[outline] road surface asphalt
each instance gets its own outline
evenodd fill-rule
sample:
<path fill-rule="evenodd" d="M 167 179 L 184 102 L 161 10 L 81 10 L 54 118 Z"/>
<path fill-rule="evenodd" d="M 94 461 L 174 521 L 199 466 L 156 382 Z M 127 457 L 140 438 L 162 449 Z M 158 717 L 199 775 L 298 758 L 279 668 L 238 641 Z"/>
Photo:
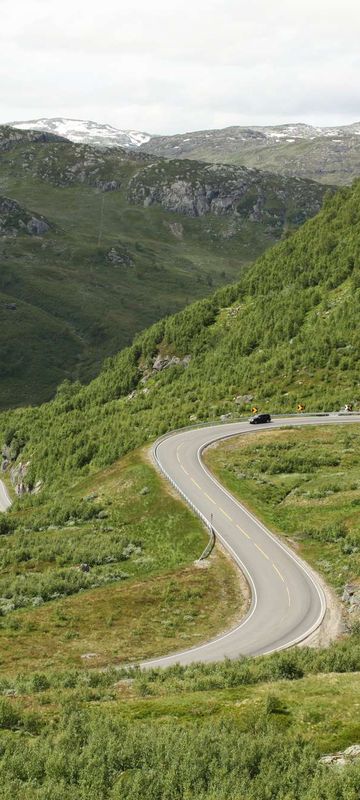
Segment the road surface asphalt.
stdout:
<path fill-rule="evenodd" d="M 163 437 L 154 444 L 153 453 L 157 466 L 206 524 L 212 525 L 216 535 L 231 555 L 248 580 L 251 592 L 251 603 L 246 615 L 234 629 L 206 643 L 178 653 L 144 662 L 145 667 L 218 661 L 227 658 L 264 654 L 289 647 L 304 640 L 320 626 L 326 611 L 325 595 L 310 568 L 225 489 L 209 471 L 202 461 L 202 451 L 213 442 L 233 436 L 288 426 L 320 425 L 360 423 L 360 415 L 352 414 L 342 416 L 332 414 L 328 415 L 274 418 L 270 424 L 254 426 L 242 421 L 178 431 Z M 11 502 L 4 483 L 0 479 L 0 511 L 6 511 Z M 206 610 L 211 616 L 211 606 Z"/>
<path fill-rule="evenodd" d="M 298 426 L 311 425 L 348 424 L 360 421 L 360 415 L 339 416 L 340 415 L 276 418 L 268 425 L 251 425 L 247 422 L 230 423 L 180 431 L 163 437 L 154 446 L 153 453 L 156 463 L 161 470 L 205 522 L 212 522 L 216 535 L 230 553 L 247 578 L 251 591 L 251 605 L 246 615 L 235 629 L 199 646 L 168 656 L 145 662 L 142 666 L 167 666 L 177 663 L 210 662 L 247 655 L 265 654 L 291 646 L 307 638 L 322 622 L 326 609 L 325 596 L 310 568 L 239 503 L 216 479 L 206 468 L 201 458 L 202 450 L 212 442 L 231 436 L 266 431 L 286 425 Z M 211 616 L 211 606 L 206 610 Z"/>

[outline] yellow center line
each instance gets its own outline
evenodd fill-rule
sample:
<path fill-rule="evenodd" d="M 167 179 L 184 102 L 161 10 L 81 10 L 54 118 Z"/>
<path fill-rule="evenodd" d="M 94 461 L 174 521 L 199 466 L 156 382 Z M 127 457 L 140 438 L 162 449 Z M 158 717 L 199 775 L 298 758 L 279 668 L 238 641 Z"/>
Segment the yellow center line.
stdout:
<path fill-rule="evenodd" d="M 225 511 L 224 510 L 223 508 L 219 506 L 219 510 L 231 521 L 233 521 L 230 515 Z"/>
<path fill-rule="evenodd" d="M 273 563 L 272 565 L 274 569 L 278 574 L 280 578 L 285 583 L 284 578 L 279 570 L 275 564 Z"/>
<path fill-rule="evenodd" d="M 269 557 L 255 541 L 254 543 L 256 547 L 264 557 L 268 560 L 269 560 Z"/>
<path fill-rule="evenodd" d="M 246 538 L 251 539 L 250 535 L 243 530 L 240 526 L 240 525 L 237 524 L 236 526 L 241 532 L 242 533 L 244 534 Z"/>
<path fill-rule="evenodd" d="M 204 491 L 204 496 L 212 503 L 215 505 L 216 505 L 215 501 L 205 492 Z"/>
<path fill-rule="evenodd" d="M 179 452 L 180 448 L 184 445 L 183 444 L 182 442 L 177 448 L 176 453 L 177 459 L 180 465 L 181 465 L 181 462 L 179 456 Z"/>
<path fill-rule="evenodd" d="M 288 597 L 288 603 L 289 607 L 291 606 L 291 602 L 289 589 L 287 585 L 286 584 L 286 589 Z"/>
<path fill-rule="evenodd" d="M 191 480 L 198 489 L 200 489 L 200 491 L 202 491 L 201 487 L 193 477 L 191 477 Z"/>
<path fill-rule="evenodd" d="M 179 451 L 181 447 L 182 447 L 184 443 L 182 442 L 177 448 L 176 452 L 176 456 L 179 464 L 181 468 L 186 475 L 189 475 L 188 471 L 186 470 L 181 461 L 179 455 Z"/>

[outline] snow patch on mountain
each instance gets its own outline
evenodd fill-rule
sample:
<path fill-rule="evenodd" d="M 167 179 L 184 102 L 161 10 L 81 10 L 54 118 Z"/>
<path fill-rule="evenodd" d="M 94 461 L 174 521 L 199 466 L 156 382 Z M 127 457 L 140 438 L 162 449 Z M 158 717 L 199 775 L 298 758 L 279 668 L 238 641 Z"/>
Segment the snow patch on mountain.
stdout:
<path fill-rule="evenodd" d="M 138 147 L 149 141 L 151 137 L 147 133 L 131 130 L 121 130 L 107 124 L 102 124 L 86 120 L 71 119 L 58 117 L 59 118 L 42 118 L 33 120 L 19 121 L 8 123 L 13 127 L 24 130 L 26 129 L 46 131 L 60 135 L 76 143 L 84 143 L 96 146 L 107 147 L 119 146 L 125 148 L 133 148 Z"/>
<path fill-rule="evenodd" d="M 313 126 L 301 123 L 296 124 L 286 124 L 278 126 L 255 126 L 248 129 L 263 134 L 266 138 L 273 139 L 287 139 L 289 136 L 295 139 L 313 139 L 321 137 L 329 137 L 360 134 L 360 123 L 355 123 L 350 125 L 335 127 L 321 127 Z"/>

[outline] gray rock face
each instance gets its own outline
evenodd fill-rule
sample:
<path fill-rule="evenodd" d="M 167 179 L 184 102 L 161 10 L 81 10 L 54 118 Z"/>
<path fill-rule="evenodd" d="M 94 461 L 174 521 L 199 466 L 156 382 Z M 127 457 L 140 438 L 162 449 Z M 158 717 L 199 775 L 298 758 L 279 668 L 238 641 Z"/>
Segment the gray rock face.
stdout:
<path fill-rule="evenodd" d="M 176 356 L 162 356 L 159 354 L 155 359 L 153 363 L 153 369 L 155 372 L 159 372 L 163 370 L 172 366 L 182 366 L 186 367 L 189 364 L 191 357 L 190 355 L 180 358 Z"/>
<path fill-rule="evenodd" d="M 35 215 L 25 209 L 16 201 L 8 197 L 0 196 L 0 236 L 16 236 L 21 233 L 25 233 L 32 236 L 39 236 L 47 233 L 50 229 L 50 223 L 43 217 L 39 215 Z"/>
<path fill-rule="evenodd" d="M 134 267 L 134 262 L 128 250 L 122 245 L 117 245 L 119 246 L 112 247 L 107 254 L 107 260 L 115 266 Z"/>
<path fill-rule="evenodd" d="M 322 757 L 318 760 L 323 764 L 329 766 L 344 767 L 353 763 L 357 761 L 360 757 L 360 745 L 356 744 L 350 746 L 343 751 L 339 751 Z"/>
<path fill-rule="evenodd" d="M 146 207 L 156 204 L 161 205 L 165 210 L 193 217 L 200 217 L 210 213 L 219 216 L 232 214 L 243 220 L 268 224 L 272 228 L 282 228 L 285 223 L 298 225 L 317 212 L 321 206 L 325 188 L 314 182 L 282 177 L 240 167 L 221 165 L 212 165 L 187 161 L 174 161 L 149 165 L 137 172 L 130 181 L 128 189 L 129 202 L 140 204 Z"/>
<path fill-rule="evenodd" d="M 173 235 L 176 239 L 182 240 L 184 235 L 184 229 L 182 224 L 178 222 L 173 222 L 171 223 L 165 223 Z"/>
<path fill-rule="evenodd" d="M 120 187 L 121 185 L 119 181 L 115 180 L 111 180 L 107 181 L 103 180 L 98 180 L 95 185 L 100 191 L 104 192 L 108 192 L 117 191 Z"/>
<path fill-rule="evenodd" d="M 352 612 L 360 610 L 360 587 L 355 584 L 346 584 L 343 591 L 342 600 L 349 605 L 350 612 Z"/>
<path fill-rule="evenodd" d="M 45 233 L 49 230 L 49 226 L 44 220 L 35 217 L 31 217 L 31 218 L 25 227 L 30 235 L 41 235 Z"/>
<path fill-rule="evenodd" d="M 244 394 L 246 395 L 238 395 L 234 398 L 234 402 L 239 405 L 245 405 L 251 403 L 253 400 L 253 395 L 249 394 Z"/>

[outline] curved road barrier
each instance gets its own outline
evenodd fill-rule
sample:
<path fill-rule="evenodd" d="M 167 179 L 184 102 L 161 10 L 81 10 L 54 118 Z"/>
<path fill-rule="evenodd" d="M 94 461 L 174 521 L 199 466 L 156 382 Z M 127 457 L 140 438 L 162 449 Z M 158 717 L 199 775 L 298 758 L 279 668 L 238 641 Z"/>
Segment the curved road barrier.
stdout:
<path fill-rule="evenodd" d="M 304 640 L 320 626 L 326 612 L 326 603 L 323 591 L 309 567 L 224 488 L 204 465 L 201 455 L 204 449 L 214 442 L 241 434 L 246 434 L 288 426 L 343 424 L 360 421 L 360 415 L 339 416 L 334 414 L 303 417 L 274 418 L 269 426 L 253 426 L 245 421 L 178 431 L 163 437 L 154 444 L 153 455 L 156 463 L 164 475 L 208 527 L 213 526 L 216 536 L 223 544 L 247 578 L 251 591 L 251 605 L 246 615 L 236 628 L 204 644 L 169 656 L 147 661 L 143 666 L 167 666 L 177 663 L 209 662 L 246 655 L 266 654 L 292 646 Z"/>

